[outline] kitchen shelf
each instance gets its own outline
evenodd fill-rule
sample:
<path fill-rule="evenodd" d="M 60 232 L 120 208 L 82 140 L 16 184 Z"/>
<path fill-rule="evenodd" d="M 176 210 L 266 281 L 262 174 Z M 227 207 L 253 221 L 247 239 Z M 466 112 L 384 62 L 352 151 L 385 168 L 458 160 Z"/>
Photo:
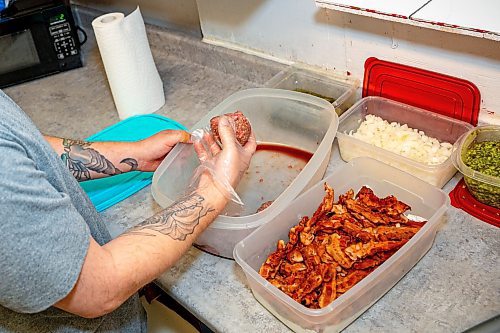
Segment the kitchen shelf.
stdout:
<path fill-rule="evenodd" d="M 334 6 L 336 10 L 362 14 L 363 15 L 372 16 L 370 14 L 388 16 L 398 18 L 407 19 L 414 13 L 427 3 L 430 1 L 428 0 L 407 0 L 403 1 L 397 0 L 375 1 L 365 0 L 316 0 L 317 6 Z"/>
<path fill-rule="evenodd" d="M 481 34 L 496 34 L 497 38 L 500 38 L 500 21 L 497 14 L 500 13 L 500 3 L 496 0 L 476 0 L 473 4 L 468 0 L 431 0 L 428 4 L 411 16 L 412 20 L 448 27 L 475 32 Z"/>
<path fill-rule="evenodd" d="M 500 22 L 495 15 L 500 11 L 500 2 L 493 0 L 477 0 L 472 4 L 467 0 L 408 0 L 403 2 L 396 0 L 377 2 L 366 0 L 315 0 L 318 7 L 330 9 L 399 23 L 453 33 L 500 41 Z"/>

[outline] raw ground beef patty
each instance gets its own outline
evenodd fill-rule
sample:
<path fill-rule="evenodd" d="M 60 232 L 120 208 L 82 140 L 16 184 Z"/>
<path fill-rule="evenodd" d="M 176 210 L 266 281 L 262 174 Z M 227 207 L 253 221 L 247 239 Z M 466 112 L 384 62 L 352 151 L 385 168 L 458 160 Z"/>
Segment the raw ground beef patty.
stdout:
<path fill-rule="evenodd" d="M 251 126 L 248 120 L 241 111 L 237 111 L 233 113 L 228 113 L 224 116 L 229 116 L 234 120 L 236 127 L 236 137 L 238 141 L 242 146 L 246 144 L 250 136 L 251 130 Z M 210 120 L 210 124 L 211 130 L 217 142 L 221 142 L 218 130 L 218 126 L 220 118 L 220 116 L 216 116 Z"/>

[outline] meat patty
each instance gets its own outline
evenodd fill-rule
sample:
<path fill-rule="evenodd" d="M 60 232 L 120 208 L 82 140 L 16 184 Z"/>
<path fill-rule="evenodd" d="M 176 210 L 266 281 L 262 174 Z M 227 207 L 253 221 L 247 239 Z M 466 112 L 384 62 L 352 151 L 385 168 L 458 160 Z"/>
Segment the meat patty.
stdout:
<path fill-rule="evenodd" d="M 229 116 L 234 120 L 236 127 L 235 134 L 237 140 L 242 146 L 246 144 L 250 136 L 251 132 L 251 126 L 249 121 L 241 111 L 237 111 L 233 113 L 228 113 L 224 116 Z M 221 142 L 218 130 L 219 121 L 221 116 L 215 116 L 210 121 L 210 127 L 216 141 Z"/>

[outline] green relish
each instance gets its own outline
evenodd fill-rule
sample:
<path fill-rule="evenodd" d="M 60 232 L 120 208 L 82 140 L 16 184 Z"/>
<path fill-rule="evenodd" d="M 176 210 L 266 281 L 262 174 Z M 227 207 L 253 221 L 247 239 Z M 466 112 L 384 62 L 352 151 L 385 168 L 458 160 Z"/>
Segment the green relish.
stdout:
<path fill-rule="evenodd" d="M 471 146 L 469 150 L 465 153 L 464 162 L 470 168 L 483 174 L 495 177 L 500 177 L 500 141 L 484 141 L 482 142 L 477 142 Z M 485 183 L 466 177 L 466 181 L 473 195 L 480 201 L 494 207 L 500 208 L 500 187 Z"/>
<path fill-rule="evenodd" d="M 484 141 L 475 143 L 465 154 L 465 164 L 474 170 L 489 175 L 493 176 L 498 177 L 500 176 L 500 141 Z"/>

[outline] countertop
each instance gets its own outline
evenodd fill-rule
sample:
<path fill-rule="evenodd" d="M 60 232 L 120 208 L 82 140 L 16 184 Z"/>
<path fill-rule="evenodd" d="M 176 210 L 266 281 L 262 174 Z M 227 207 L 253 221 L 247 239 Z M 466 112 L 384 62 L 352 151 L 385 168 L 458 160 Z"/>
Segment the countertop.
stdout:
<path fill-rule="evenodd" d="M 485 223 L 451 206 L 430 251 L 383 297 L 345 329 L 345 332 L 460 332 L 500 313 L 500 229 Z M 194 37 L 148 25 L 148 34 L 154 58 L 165 87 L 166 103 L 157 113 L 174 119 L 189 127 L 225 98 L 241 89 L 263 86 L 266 81 L 283 69 L 283 65 L 249 55 L 205 44 Z M 176 265 L 157 279 L 156 283 L 215 332 L 289 332 L 288 328 L 267 311 L 253 296 L 242 271 L 235 261 L 214 256 L 192 247 Z M 84 67 L 9 88 L 3 90 L 19 104 L 44 134 L 82 139 L 119 121 L 91 28 L 87 28 L 90 39 L 84 47 Z M 102 213 L 111 233 L 114 237 L 162 209 L 153 200 L 149 186 Z M 330 174 L 342 162 L 335 143 L 326 175 Z M 448 193 L 460 179 L 458 174 L 442 189 Z"/>

